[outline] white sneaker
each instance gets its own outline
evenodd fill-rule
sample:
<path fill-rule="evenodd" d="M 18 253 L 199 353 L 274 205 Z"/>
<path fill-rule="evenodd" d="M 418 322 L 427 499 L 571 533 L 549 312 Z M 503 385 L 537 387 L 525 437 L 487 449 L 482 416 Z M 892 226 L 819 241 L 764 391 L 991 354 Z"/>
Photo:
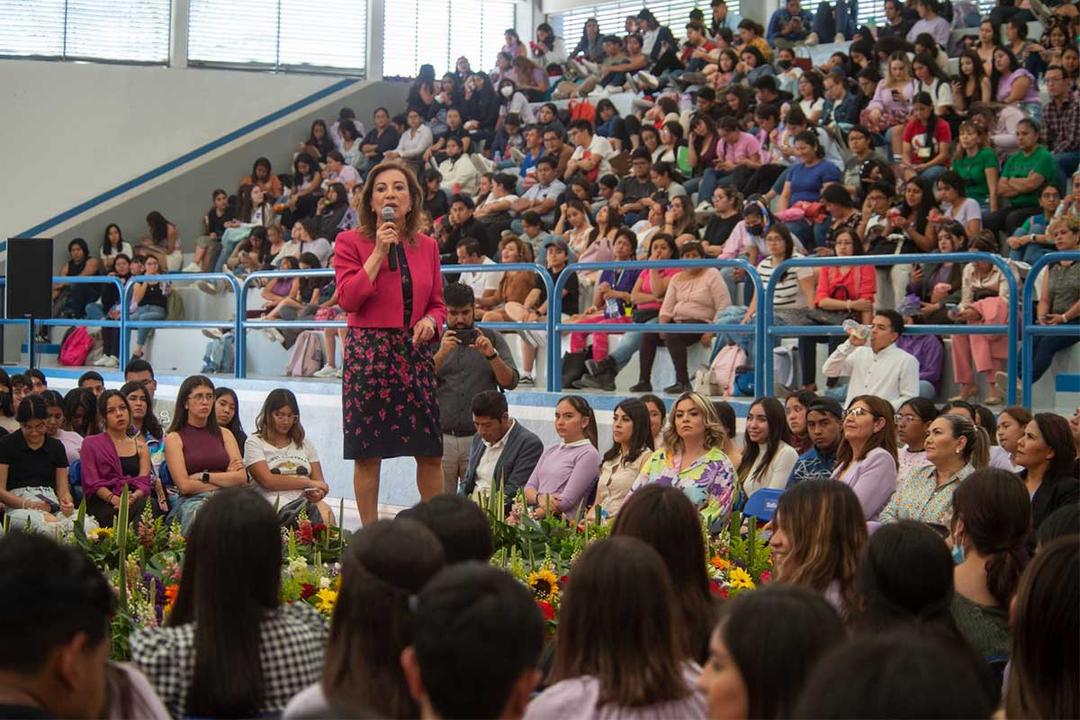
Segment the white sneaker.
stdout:
<path fill-rule="evenodd" d="M 834 42 L 837 43 L 841 43 L 846 42 L 846 39 L 843 33 L 837 33 L 834 38 Z"/>
<path fill-rule="evenodd" d="M 819 43 L 819 39 L 816 33 L 811 32 L 806 38 L 804 42 L 805 46 L 814 46 Z"/>
<path fill-rule="evenodd" d="M 654 75 L 644 70 L 637 73 L 636 77 L 639 83 L 640 84 L 652 89 L 656 89 L 659 88 L 659 79 Z"/>
<path fill-rule="evenodd" d="M 212 339 L 217 339 L 222 338 L 224 334 L 222 330 L 218 328 L 205 328 L 200 332 L 206 337 Z"/>
<path fill-rule="evenodd" d="M 193 273 L 201 272 L 201 266 L 197 263 L 193 262 L 190 263 L 182 269 L 182 272 Z"/>
<path fill-rule="evenodd" d="M 197 287 L 202 291 L 212 295 L 215 295 L 219 293 L 219 289 L 216 283 L 211 281 L 204 281 L 197 282 Z"/>
<path fill-rule="evenodd" d="M 313 373 L 313 377 L 326 378 L 336 377 L 338 372 L 337 368 L 327 365 L 318 370 Z"/>
<path fill-rule="evenodd" d="M 714 209 L 712 203 L 708 201 L 702 201 L 695 209 L 695 213 L 705 213 L 710 211 Z"/>
<path fill-rule="evenodd" d="M 111 357 L 108 355 L 103 355 L 96 359 L 92 364 L 92 366 L 97 367 L 112 367 L 111 361 Z M 116 361 L 117 365 L 118 367 L 118 361 Z"/>
<path fill-rule="evenodd" d="M 335 377 L 339 379 L 343 377 L 343 371 L 341 367 L 335 369 Z"/>

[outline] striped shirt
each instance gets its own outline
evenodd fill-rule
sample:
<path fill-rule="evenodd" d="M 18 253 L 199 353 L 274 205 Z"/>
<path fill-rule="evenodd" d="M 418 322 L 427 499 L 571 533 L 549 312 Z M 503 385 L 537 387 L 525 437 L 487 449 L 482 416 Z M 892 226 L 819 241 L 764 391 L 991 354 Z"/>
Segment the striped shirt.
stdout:
<path fill-rule="evenodd" d="M 786 271 L 783 277 L 778 280 L 775 291 L 773 304 L 775 308 L 799 309 L 808 307 L 805 294 L 799 284 L 800 279 L 813 277 L 813 269 L 809 267 L 798 267 Z M 760 276 L 763 285 L 767 285 L 773 272 L 774 266 L 772 256 L 765 256 L 756 268 Z M 791 257 L 795 258 L 804 257 L 796 252 Z"/>

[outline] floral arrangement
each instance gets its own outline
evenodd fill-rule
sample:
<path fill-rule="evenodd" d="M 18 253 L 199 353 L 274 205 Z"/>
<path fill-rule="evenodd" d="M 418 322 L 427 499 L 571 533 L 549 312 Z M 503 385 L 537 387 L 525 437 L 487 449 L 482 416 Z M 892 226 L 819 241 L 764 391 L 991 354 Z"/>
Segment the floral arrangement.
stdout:
<path fill-rule="evenodd" d="M 147 504 L 137 526 L 129 525 L 127 495 L 125 489 L 114 526 L 84 531 L 85 504 L 81 505 L 73 532 L 60 539 L 79 546 L 108 579 L 117 592 L 118 610 L 112 621 L 111 657 L 115 660 L 129 659 L 128 638 L 137 627 L 158 627 L 166 620 L 178 595 L 186 541 L 177 522 L 167 526 L 162 518 L 153 517 L 151 507 Z M 313 523 L 301 512 L 295 529 L 282 528 L 282 565 L 281 598 L 283 603 L 305 602 L 328 618 L 333 614 L 340 586 L 340 560 L 350 534 L 336 527 Z M 337 517 L 342 517 L 343 501 Z"/>

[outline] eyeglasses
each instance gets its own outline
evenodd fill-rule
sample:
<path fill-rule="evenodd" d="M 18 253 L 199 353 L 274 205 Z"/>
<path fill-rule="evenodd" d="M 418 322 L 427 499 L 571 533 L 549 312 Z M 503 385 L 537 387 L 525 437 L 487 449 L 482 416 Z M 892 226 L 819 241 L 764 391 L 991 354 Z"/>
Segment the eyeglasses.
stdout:
<path fill-rule="evenodd" d="M 854 407 L 846 411 L 844 415 L 845 418 L 850 417 L 860 417 L 865 415 L 872 416 L 873 414 L 872 412 L 864 408 L 860 407 Z"/>
<path fill-rule="evenodd" d="M 920 420 L 921 419 L 917 416 L 906 414 L 897 414 L 894 418 L 897 425 L 902 425 Z"/>

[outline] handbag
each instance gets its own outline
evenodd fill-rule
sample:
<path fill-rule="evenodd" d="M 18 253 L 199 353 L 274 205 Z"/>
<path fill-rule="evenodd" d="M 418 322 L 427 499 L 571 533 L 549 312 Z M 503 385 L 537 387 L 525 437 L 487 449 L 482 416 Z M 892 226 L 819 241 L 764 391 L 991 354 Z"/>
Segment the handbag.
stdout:
<path fill-rule="evenodd" d="M 306 511 L 307 518 L 313 524 L 323 524 L 323 519 L 320 511 L 317 505 L 311 502 L 303 496 L 287 503 L 278 509 L 278 519 L 281 527 L 294 529 L 297 528 L 301 511 Z"/>

